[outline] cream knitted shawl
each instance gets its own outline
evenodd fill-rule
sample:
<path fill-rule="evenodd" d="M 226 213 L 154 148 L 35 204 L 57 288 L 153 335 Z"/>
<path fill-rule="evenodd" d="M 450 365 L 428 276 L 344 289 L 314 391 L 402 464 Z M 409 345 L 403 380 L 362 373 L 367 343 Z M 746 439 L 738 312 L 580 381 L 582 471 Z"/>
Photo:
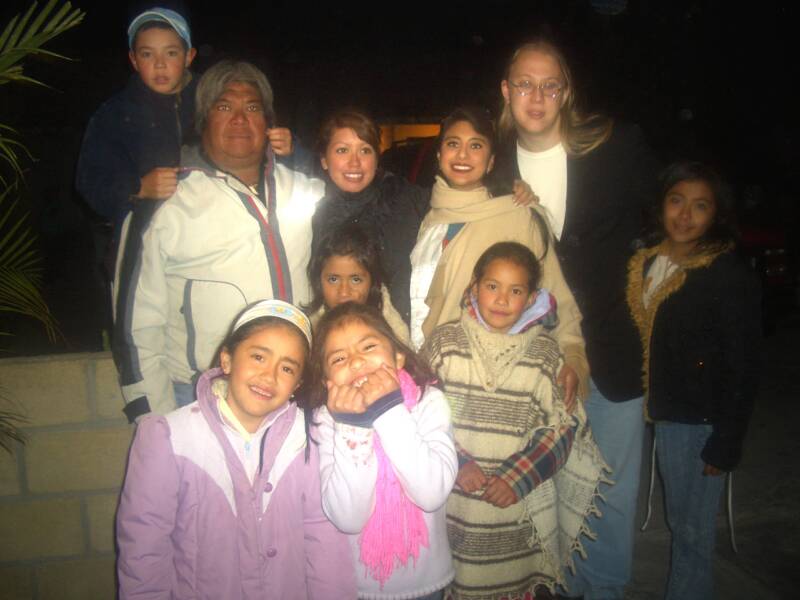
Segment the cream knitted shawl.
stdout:
<path fill-rule="evenodd" d="M 426 228 L 443 223 L 462 223 L 466 224 L 444 249 L 435 273 L 426 300 L 431 310 L 423 325 L 424 336 L 429 337 L 436 326 L 460 318 L 462 296 L 470 281 L 474 266 L 483 252 L 495 243 L 502 241 L 516 241 L 529 247 L 538 258 L 544 253 L 544 240 L 530 211 L 540 209 L 516 206 L 511 196 L 492 198 L 485 187 L 469 191 L 454 190 L 440 177 L 432 189 L 431 208 L 420 227 L 420 236 Z M 542 262 L 543 276 L 539 286 L 549 290 L 558 302 L 559 325 L 552 332 L 565 356 L 565 360 L 576 372 L 580 380 L 580 397 L 587 397 L 589 370 L 580 324 L 581 315 L 573 296 L 565 281 L 555 253 L 554 242 L 551 234 L 548 252 Z"/>

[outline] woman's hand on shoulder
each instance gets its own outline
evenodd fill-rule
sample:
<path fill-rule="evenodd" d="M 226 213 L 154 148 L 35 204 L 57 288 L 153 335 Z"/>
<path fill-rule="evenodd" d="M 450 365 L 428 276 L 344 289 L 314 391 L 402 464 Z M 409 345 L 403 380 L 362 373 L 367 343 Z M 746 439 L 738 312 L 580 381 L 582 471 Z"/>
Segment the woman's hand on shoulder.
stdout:
<path fill-rule="evenodd" d="M 571 367 L 565 364 L 561 369 L 556 380 L 558 385 L 564 387 L 564 402 L 567 410 L 570 414 L 574 413 L 576 406 L 577 392 L 579 381 L 576 371 Z"/>
<path fill-rule="evenodd" d="M 515 180 L 513 188 L 513 201 L 520 206 L 528 206 L 532 203 L 538 204 L 540 200 L 538 196 L 533 191 L 529 184 L 522 180 Z"/>

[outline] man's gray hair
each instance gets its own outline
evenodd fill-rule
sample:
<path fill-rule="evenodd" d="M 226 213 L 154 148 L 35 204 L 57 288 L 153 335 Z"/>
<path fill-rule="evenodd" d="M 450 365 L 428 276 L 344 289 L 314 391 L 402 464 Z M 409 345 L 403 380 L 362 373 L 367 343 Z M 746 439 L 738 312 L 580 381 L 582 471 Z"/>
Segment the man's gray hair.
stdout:
<path fill-rule="evenodd" d="M 250 63 L 242 61 L 222 60 L 214 65 L 206 71 L 199 81 L 196 92 L 196 101 L 195 124 L 197 132 L 202 136 L 207 120 L 208 114 L 217 100 L 221 97 L 227 85 L 231 83 L 245 83 L 254 87 L 260 94 L 266 120 L 268 125 L 273 125 L 275 118 L 273 103 L 273 91 L 267 78 L 257 67 Z"/>

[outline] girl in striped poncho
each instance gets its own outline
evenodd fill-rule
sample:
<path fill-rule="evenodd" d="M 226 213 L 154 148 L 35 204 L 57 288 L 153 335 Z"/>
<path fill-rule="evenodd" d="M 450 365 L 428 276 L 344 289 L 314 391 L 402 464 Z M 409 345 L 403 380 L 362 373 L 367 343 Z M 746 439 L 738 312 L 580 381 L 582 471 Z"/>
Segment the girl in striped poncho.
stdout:
<path fill-rule="evenodd" d="M 459 473 L 447 506 L 447 528 L 457 574 L 450 593 L 456 600 L 532 600 L 541 585 L 553 592 L 556 585 L 563 584 L 564 568 L 571 564 L 573 551 L 581 550 L 580 535 L 586 533 L 585 516 L 593 510 L 598 482 L 603 481 L 604 462 L 592 438 L 580 403 L 569 411 L 556 380 L 564 359 L 557 343 L 548 331 L 556 324 L 555 299 L 544 289 L 536 290 L 541 274 L 540 264 L 529 248 L 514 242 L 501 242 L 490 247 L 477 261 L 461 318 L 438 327 L 423 347 L 423 354 L 439 377 L 451 408 L 459 459 Z"/>

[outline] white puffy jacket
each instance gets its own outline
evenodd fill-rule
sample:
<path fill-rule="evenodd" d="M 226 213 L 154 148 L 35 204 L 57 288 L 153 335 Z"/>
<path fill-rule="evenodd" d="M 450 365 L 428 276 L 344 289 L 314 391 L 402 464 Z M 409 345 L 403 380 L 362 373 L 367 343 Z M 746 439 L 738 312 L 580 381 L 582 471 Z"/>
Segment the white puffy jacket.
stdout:
<path fill-rule="evenodd" d="M 196 151 L 190 151 L 182 168 L 176 193 L 163 203 L 143 201 L 125 221 L 114 289 L 115 299 L 114 355 L 126 403 L 125 411 L 130 420 L 149 411 L 164 414 L 176 408 L 172 382 L 190 383 L 197 374 L 209 368 L 235 316 L 247 305 L 265 298 L 280 298 L 296 304 L 308 302 L 310 291 L 305 270 L 310 257 L 311 221 L 317 202 L 324 194 L 324 184 L 270 160 L 267 164 L 261 196 L 266 196 L 266 202 L 235 177 L 208 165 Z"/>

